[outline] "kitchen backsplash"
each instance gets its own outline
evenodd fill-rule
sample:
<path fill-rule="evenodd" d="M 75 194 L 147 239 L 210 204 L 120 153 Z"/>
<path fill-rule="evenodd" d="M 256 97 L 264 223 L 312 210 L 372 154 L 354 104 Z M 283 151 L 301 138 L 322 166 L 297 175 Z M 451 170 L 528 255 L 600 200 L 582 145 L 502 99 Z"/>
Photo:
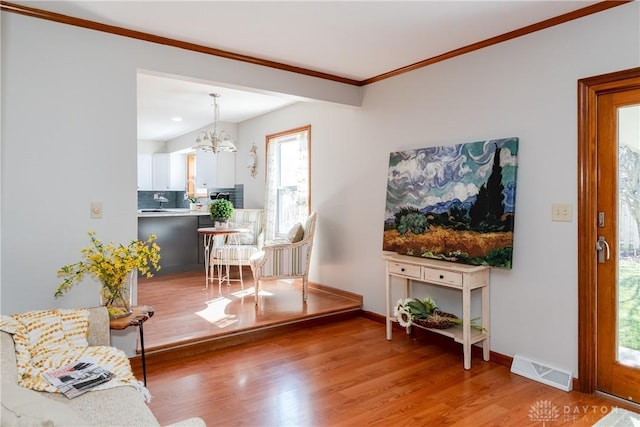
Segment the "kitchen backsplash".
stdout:
<path fill-rule="evenodd" d="M 189 208 L 189 201 L 184 199 L 185 191 L 138 191 L 138 209 L 169 208 Z M 209 194 L 225 193 L 229 193 L 229 199 L 235 208 L 243 209 L 244 191 L 243 184 L 239 184 L 232 188 L 209 188 Z M 157 194 L 167 199 L 167 202 L 161 203 L 153 197 Z M 199 199 L 199 203 L 207 204 L 210 203 L 210 199 Z"/>

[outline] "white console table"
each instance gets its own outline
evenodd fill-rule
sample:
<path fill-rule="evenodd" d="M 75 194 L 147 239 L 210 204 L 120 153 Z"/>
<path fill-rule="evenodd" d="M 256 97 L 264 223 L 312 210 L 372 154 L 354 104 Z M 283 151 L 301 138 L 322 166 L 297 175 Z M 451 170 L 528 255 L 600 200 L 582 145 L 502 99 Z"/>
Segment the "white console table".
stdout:
<path fill-rule="evenodd" d="M 489 321 L 490 316 L 489 305 L 489 275 L 490 267 L 467 265 L 402 255 L 385 251 L 384 256 L 386 267 L 386 340 L 392 340 L 392 322 L 396 321 L 391 307 L 396 303 L 391 300 L 391 280 L 393 276 L 404 280 L 404 298 L 411 298 L 411 281 L 461 290 L 462 304 L 462 326 L 455 325 L 449 328 L 441 329 L 426 328 L 416 324 L 414 326 L 434 332 L 451 338 L 463 345 L 464 369 L 471 369 L 471 345 L 482 341 L 483 359 L 488 362 L 490 358 Z M 481 289 L 482 307 L 481 325 L 483 330 L 471 328 L 471 292 L 475 289 Z M 405 331 L 409 335 L 411 325 Z"/>

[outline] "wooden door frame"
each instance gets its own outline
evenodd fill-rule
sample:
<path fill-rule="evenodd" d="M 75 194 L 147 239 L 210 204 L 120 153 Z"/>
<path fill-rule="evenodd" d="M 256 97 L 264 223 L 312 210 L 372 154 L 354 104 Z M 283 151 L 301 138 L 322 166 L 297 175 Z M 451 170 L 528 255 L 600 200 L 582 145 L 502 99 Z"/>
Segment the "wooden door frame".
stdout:
<path fill-rule="evenodd" d="M 597 125 L 596 109 L 598 96 L 607 93 L 640 88 L 640 67 L 578 80 L 578 261 L 578 388 L 580 392 L 593 393 L 596 389 L 596 291 L 597 263 L 595 245 L 597 238 L 597 166 L 596 145 Z"/>

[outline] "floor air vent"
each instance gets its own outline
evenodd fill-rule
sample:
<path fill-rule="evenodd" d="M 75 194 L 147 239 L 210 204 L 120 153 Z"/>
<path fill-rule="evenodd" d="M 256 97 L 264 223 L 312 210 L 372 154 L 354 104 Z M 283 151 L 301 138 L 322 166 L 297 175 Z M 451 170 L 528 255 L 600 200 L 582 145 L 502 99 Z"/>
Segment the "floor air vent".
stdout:
<path fill-rule="evenodd" d="M 551 367 L 531 360 L 515 354 L 511 368 L 511 372 L 534 380 L 560 389 L 566 391 L 572 391 L 572 376 L 571 372 L 566 371 Z"/>

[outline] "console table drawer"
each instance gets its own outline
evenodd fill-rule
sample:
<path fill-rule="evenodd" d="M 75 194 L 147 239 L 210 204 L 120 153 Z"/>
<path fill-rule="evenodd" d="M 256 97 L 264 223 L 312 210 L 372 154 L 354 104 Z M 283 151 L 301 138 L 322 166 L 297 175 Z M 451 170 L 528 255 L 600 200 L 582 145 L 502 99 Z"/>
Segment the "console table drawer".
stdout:
<path fill-rule="evenodd" d="M 390 262 L 388 265 L 389 273 L 395 274 L 399 274 L 405 276 L 412 277 L 417 279 L 421 279 L 421 267 L 416 265 L 412 265 L 400 263 L 396 263 Z"/>
<path fill-rule="evenodd" d="M 463 283 L 463 277 L 462 273 L 453 272 L 441 270 L 432 269 L 428 268 L 422 268 L 422 280 L 429 282 L 440 283 L 458 286 L 462 287 Z"/>

